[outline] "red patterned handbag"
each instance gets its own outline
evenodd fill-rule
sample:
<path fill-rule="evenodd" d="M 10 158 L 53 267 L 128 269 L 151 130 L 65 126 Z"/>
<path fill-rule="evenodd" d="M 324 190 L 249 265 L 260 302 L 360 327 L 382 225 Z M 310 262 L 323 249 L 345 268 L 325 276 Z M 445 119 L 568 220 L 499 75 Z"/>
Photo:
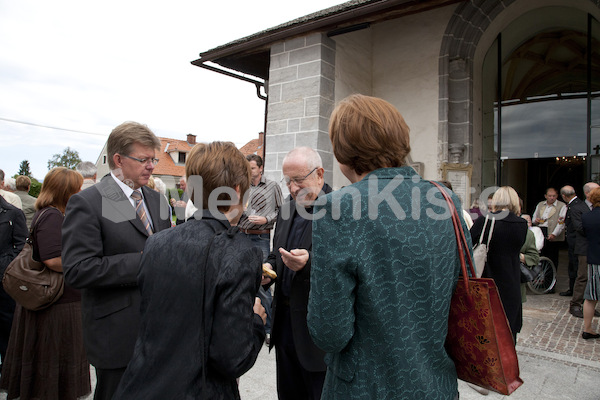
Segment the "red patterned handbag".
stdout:
<path fill-rule="evenodd" d="M 475 274 L 473 263 L 455 206 L 449 196 L 439 184 L 432 182 L 442 193 L 451 211 L 462 270 L 462 275 L 453 294 L 451 302 L 447 337 L 445 346 L 448 353 L 454 362 L 459 379 L 505 395 L 511 394 L 524 383 L 519 376 L 519 369 L 514 340 L 494 280 L 487 278 L 474 278 Z M 472 278 L 468 276 L 465 255 L 467 259 Z"/>

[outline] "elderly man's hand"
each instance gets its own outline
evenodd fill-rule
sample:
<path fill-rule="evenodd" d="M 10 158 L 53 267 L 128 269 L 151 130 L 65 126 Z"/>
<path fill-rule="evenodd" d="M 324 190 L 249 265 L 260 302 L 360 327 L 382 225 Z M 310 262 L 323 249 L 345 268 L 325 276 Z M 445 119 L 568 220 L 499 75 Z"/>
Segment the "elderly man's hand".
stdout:
<path fill-rule="evenodd" d="M 253 308 L 254 313 L 260 316 L 263 322 L 263 324 L 266 324 L 266 313 L 265 309 L 262 304 L 260 298 L 256 297 L 255 302 Z"/>
<path fill-rule="evenodd" d="M 309 254 L 308 250 L 304 249 L 294 249 L 289 252 L 282 248 L 278 248 L 282 257 L 283 262 L 287 267 L 296 272 L 302 270 L 305 266 L 309 258 Z"/>

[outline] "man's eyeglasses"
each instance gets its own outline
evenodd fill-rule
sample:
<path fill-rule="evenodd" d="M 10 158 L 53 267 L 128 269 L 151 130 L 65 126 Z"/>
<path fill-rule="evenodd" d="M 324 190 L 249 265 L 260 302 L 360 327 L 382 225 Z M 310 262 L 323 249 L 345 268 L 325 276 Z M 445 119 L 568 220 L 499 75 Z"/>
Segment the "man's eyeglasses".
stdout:
<path fill-rule="evenodd" d="M 146 164 L 150 163 L 155 166 L 156 166 L 159 161 L 160 160 L 156 158 L 146 159 L 141 159 L 127 155 L 122 155 L 122 156 L 136 161 L 142 164 Z"/>
<path fill-rule="evenodd" d="M 301 178 L 291 178 L 287 176 L 284 176 L 282 180 L 287 186 L 290 186 L 292 182 L 296 184 L 298 186 L 302 185 L 302 184 L 313 172 L 319 168 L 320 167 L 315 167 L 315 168 L 308 173 L 308 174 Z"/>

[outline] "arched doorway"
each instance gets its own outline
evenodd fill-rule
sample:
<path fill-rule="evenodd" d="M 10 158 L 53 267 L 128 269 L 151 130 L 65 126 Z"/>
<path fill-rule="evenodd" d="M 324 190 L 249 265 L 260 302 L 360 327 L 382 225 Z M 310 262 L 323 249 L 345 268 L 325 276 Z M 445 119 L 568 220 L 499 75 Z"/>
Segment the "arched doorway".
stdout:
<path fill-rule="evenodd" d="M 482 165 L 481 186 L 510 185 L 517 190 L 525 202 L 525 210 L 531 212 L 548 187 L 559 188 L 567 184 L 573 185 L 581 196 L 582 184 L 600 174 L 600 162 L 597 163 L 593 148 L 596 141 L 600 150 L 600 129 L 600 25 L 591 15 L 576 9 L 565 7 L 543 7 L 524 14 L 507 25 L 498 35 L 486 54 L 482 69 L 482 133 L 481 142 Z"/>

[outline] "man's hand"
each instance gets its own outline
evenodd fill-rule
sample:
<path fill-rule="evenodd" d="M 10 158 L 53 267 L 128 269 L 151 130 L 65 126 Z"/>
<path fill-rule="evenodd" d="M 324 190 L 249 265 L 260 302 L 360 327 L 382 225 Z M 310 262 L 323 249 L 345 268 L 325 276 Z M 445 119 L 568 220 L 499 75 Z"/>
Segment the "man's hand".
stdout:
<path fill-rule="evenodd" d="M 302 270 L 305 266 L 309 258 L 309 254 L 308 250 L 304 249 L 294 249 L 289 252 L 282 248 L 278 248 L 282 257 L 283 262 L 287 267 L 296 272 Z"/>
<path fill-rule="evenodd" d="M 256 297 L 255 302 L 253 308 L 254 313 L 259 315 L 261 318 L 263 322 L 263 324 L 266 324 L 266 312 L 264 307 L 262 306 L 260 298 Z"/>
<path fill-rule="evenodd" d="M 248 220 L 255 225 L 264 225 L 268 222 L 266 217 L 255 215 L 250 215 L 249 217 L 248 215 Z"/>
<path fill-rule="evenodd" d="M 264 275 L 262 275 L 261 284 L 261 286 L 269 284 L 272 280 L 271 278 Z M 269 263 L 263 263 L 263 268 L 267 268 L 271 270 L 274 270 L 272 265 Z"/>
<path fill-rule="evenodd" d="M 548 240 L 550 241 L 554 241 L 556 237 L 554 234 L 550 234 L 549 236 L 548 234 Z"/>

